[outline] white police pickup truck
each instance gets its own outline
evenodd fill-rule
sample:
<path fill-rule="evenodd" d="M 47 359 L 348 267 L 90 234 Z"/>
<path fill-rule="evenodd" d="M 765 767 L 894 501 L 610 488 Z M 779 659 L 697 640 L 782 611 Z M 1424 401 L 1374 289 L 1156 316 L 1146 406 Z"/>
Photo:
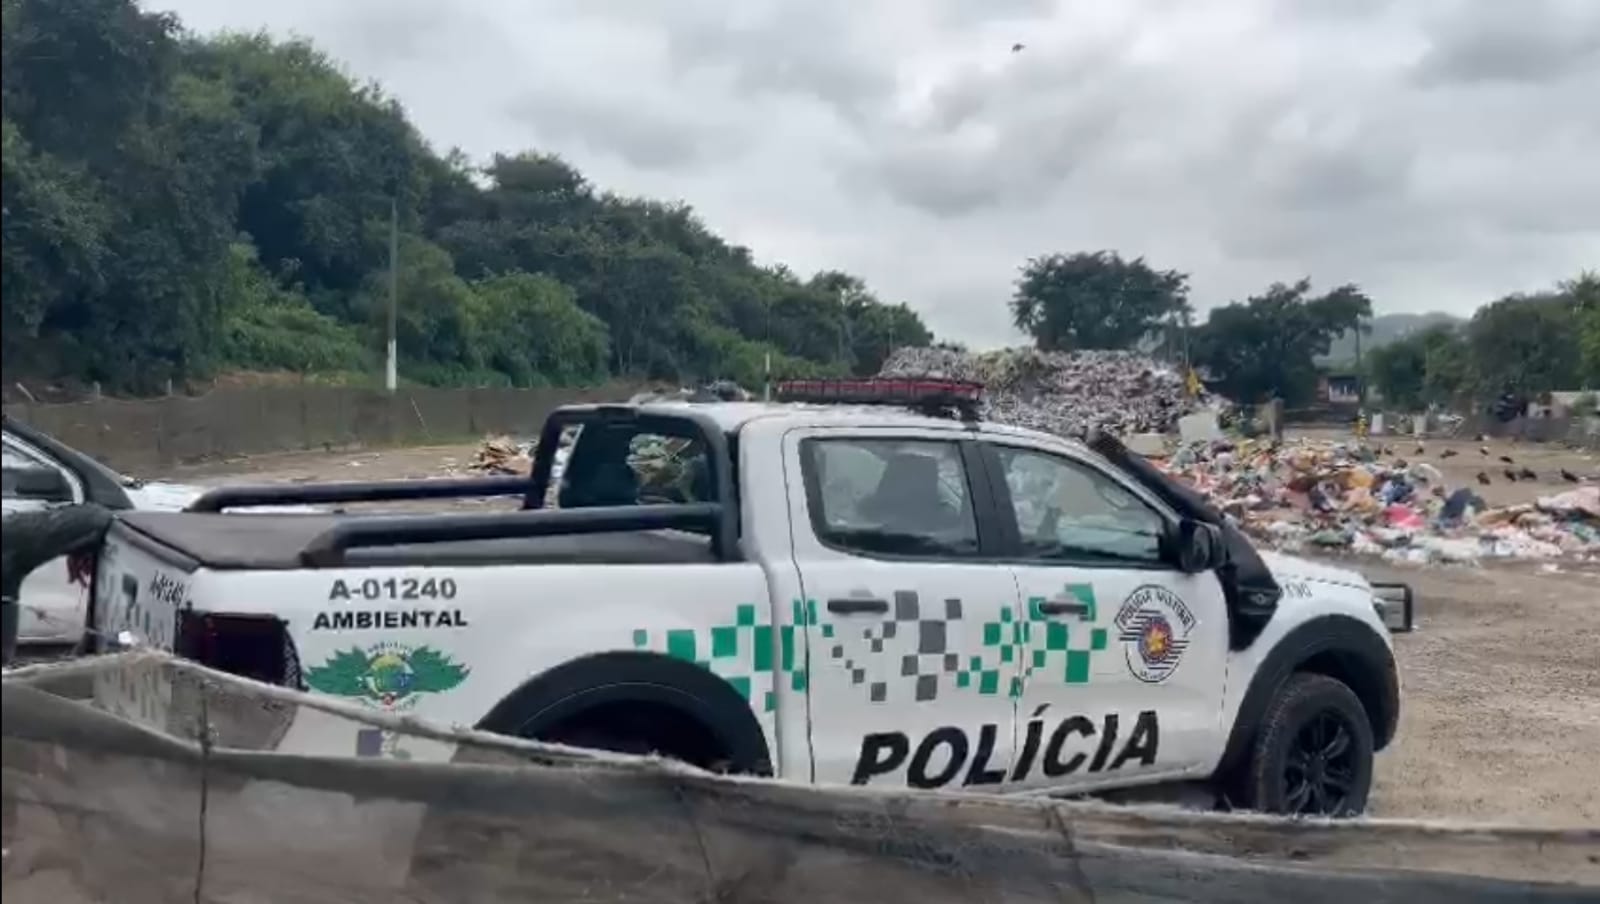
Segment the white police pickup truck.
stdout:
<path fill-rule="evenodd" d="M 1410 590 L 1375 587 L 1353 572 L 1257 551 L 1205 501 L 1104 436 L 1086 445 L 971 418 L 981 388 L 948 381 L 801 381 L 781 386 L 780 403 L 591 405 L 559 408 L 546 423 L 530 477 L 221 489 L 177 513 L 121 514 L 99 558 L 92 614 L 100 637 L 167 648 L 224 670 L 438 721 L 579 746 L 662 754 L 714 769 L 818 782 L 1072 794 L 1203 786 L 1231 806 L 1292 813 L 1353 814 L 1365 808 L 1375 753 L 1393 740 L 1400 694 L 1387 619 L 1410 627 Z M 509 494 L 523 498 L 523 512 L 406 515 L 220 514 L 225 507 Z M 305 708 L 269 740 L 276 749 L 367 756 L 448 757 L 449 751 L 401 749 L 381 731 L 331 727 Z M 553 452 L 573 442 L 565 472 L 552 483 Z"/>

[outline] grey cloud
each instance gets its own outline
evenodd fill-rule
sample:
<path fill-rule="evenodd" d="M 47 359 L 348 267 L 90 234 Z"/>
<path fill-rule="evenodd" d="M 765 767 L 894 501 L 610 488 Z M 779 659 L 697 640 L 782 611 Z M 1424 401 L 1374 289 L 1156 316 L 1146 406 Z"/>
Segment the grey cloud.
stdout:
<path fill-rule="evenodd" d="M 525 95 L 509 103 L 505 113 L 526 125 L 543 141 L 562 143 L 576 141 L 593 153 L 613 155 L 642 170 L 681 169 L 701 165 L 720 155 L 733 153 L 737 143 L 726 135 L 719 136 L 713 124 L 689 115 L 679 117 L 624 102 L 589 98 L 567 98 L 554 92 Z"/>
<path fill-rule="evenodd" d="M 1038 19 L 1047 17 L 1058 9 L 1060 0 L 929 0 L 928 4 L 937 20 L 948 26 L 961 27 L 980 26 L 997 21 Z M 1018 33 L 1017 42 L 1026 43 L 1026 33 Z"/>
<path fill-rule="evenodd" d="M 706 70 L 726 72 L 737 93 L 755 96 L 796 96 L 817 100 L 848 121 L 862 123 L 894 94 L 893 47 L 881 43 L 882 36 L 852 27 L 851 0 L 809 0 L 803 3 L 750 0 L 732 7 L 720 0 L 683 0 L 666 4 L 643 0 L 618 0 L 600 5 L 586 0 L 562 0 L 558 5 L 573 15 L 604 19 L 621 27 L 649 29 L 661 34 L 676 75 Z"/>
<path fill-rule="evenodd" d="M 479 10 L 446 8 L 433 0 L 386 0 L 380 4 L 367 0 L 346 0 L 326 7 L 324 14 L 328 16 L 327 32 L 337 35 L 339 44 L 348 48 L 347 53 L 369 65 L 386 68 L 416 63 L 440 54 L 494 51 L 504 51 L 508 49 L 498 38 L 494 23 Z"/>
<path fill-rule="evenodd" d="M 873 154 L 864 166 L 895 201 L 943 217 L 962 216 L 987 208 L 1046 203 L 1083 164 L 1111 147 L 1127 101 L 1141 93 L 1137 80 L 1120 71 L 1111 51 L 1086 48 L 1083 53 L 1030 61 L 995 72 L 964 69 L 930 93 L 926 115 L 910 122 L 881 126 L 872 134 Z"/>
<path fill-rule="evenodd" d="M 1335 22 L 1368 20 L 1394 6 L 1393 0 L 1278 0 L 1274 12 L 1275 17 L 1290 24 L 1322 21 Z"/>
<path fill-rule="evenodd" d="M 1417 65 L 1416 75 L 1424 84 L 1485 82 L 1542 83 L 1583 72 L 1600 73 L 1600 5 L 1589 0 L 1517 0 L 1513 2 L 1466 2 L 1457 4 L 1431 23 L 1429 48 Z"/>

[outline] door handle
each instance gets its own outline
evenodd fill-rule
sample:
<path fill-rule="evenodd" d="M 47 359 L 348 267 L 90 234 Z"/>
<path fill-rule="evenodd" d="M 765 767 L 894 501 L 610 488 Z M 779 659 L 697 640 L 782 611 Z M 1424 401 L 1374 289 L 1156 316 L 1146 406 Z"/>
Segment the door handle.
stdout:
<path fill-rule="evenodd" d="M 1039 603 L 1038 609 L 1043 615 L 1075 615 L 1081 618 L 1088 616 L 1090 607 L 1087 603 L 1075 601 L 1047 601 Z"/>
<path fill-rule="evenodd" d="M 845 598 L 831 599 L 827 602 L 827 607 L 830 612 L 841 614 L 886 613 L 889 609 L 889 604 L 886 600 L 877 598 L 860 598 L 849 597 Z"/>

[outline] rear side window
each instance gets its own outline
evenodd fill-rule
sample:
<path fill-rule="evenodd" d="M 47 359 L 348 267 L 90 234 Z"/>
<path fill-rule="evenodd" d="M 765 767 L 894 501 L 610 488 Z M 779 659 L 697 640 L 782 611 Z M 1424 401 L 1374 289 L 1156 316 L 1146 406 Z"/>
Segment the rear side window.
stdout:
<path fill-rule="evenodd" d="M 968 477 L 957 443 L 922 439 L 809 439 L 801 445 L 801 458 L 813 529 L 821 542 L 838 549 L 864 554 L 936 558 L 971 556 L 979 552 L 978 535 Z"/>
<path fill-rule="evenodd" d="M 564 449 L 556 455 L 562 470 L 554 504 L 559 508 L 573 508 L 705 502 L 717 502 L 706 445 L 699 437 L 681 436 L 641 429 L 627 424 L 610 425 L 597 423 L 571 428 L 563 439 Z"/>

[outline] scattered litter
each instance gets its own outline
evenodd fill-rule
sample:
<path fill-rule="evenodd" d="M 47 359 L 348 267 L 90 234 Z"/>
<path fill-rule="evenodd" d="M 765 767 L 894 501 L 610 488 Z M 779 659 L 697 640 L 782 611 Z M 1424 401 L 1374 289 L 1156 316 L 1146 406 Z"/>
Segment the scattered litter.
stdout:
<path fill-rule="evenodd" d="M 1471 487 L 1448 488 L 1437 467 L 1386 460 L 1372 447 L 1356 443 L 1302 441 L 1284 444 L 1220 441 L 1184 445 L 1161 466 L 1197 488 L 1249 533 L 1275 547 L 1289 550 L 1313 548 L 1379 555 L 1389 560 L 1420 563 L 1472 563 L 1487 559 L 1553 559 L 1600 560 L 1600 485 L 1585 485 L 1528 503 L 1490 508 Z"/>
<path fill-rule="evenodd" d="M 1121 438 L 1124 444 L 1132 453 L 1152 458 L 1163 457 L 1167 454 L 1167 438 L 1164 434 L 1155 432 L 1135 432 Z"/>
<path fill-rule="evenodd" d="M 1119 435 L 1147 432 L 1172 432 L 1180 418 L 1208 406 L 1189 395 L 1183 375 L 1144 356 L 1124 351 L 1043 352 L 1029 348 L 1012 348 L 977 354 L 937 348 L 903 348 L 893 353 L 880 370 L 880 376 L 958 379 L 980 382 L 985 386 L 987 420 L 1079 438 L 1096 429 Z"/>
<path fill-rule="evenodd" d="M 485 439 L 467 466 L 468 470 L 488 474 L 527 476 L 531 472 L 534 443 L 520 443 L 508 436 L 499 436 Z"/>

